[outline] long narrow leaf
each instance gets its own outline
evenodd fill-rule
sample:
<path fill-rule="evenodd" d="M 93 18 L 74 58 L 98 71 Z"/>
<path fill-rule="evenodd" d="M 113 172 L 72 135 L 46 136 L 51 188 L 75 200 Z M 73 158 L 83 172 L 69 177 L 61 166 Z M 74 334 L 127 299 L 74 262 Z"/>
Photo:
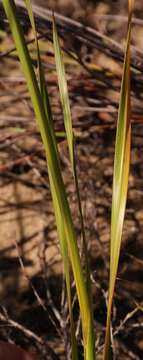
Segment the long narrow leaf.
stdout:
<path fill-rule="evenodd" d="M 68 90 L 66 78 L 64 66 L 61 49 L 60 47 L 58 35 L 55 20 L 53 15 L 53 38 L 54 50 L 58 79 L 58 83 L 60 94 L 61 102 L 63 111 L 64 119 L 64 123 L 66 131 L 69 151 L 71 162 L 73 169 L 73 173 L 74 171 L 74 149 L 73 142 L 74 144 L 73 134 L 72 123 L 70 107 L 68 92 Z"/>
<path fill-rule="evenodd" d="M 111 234 L 110 257 L 110 268 L 109 291 L 109 297 L 107 313 L 107 317 L 106 334 L 104 352 L 104 360 L 112 359 L 111 334 L 111 317 L 113 298 L 116 278 L 117 274 L 119 259 L 122 235 L 125 212 L 127 194 L 128 186 L 128 182 L 130 159 L 131 130 L 130 111 L 130 47 L 131 27 L 131 23 L 133 8 L 133 1 L 129 0 L 129 12 L 128 27 L 127 42 L 124 62 L 123 75 L 121 89 L 120 101 L 117 128 L 115 150 L 115 152 L 113 182 L 112 207 L 111 224 Z"/>
<path fill-rule="evenodd" d="M 87 248 L 85 232 L 84 223 L 82 212 L 81 200 L 80 197 L 77 174 L 75 157 L 74 146 L 74 138 L 72 126 L 72 122 L 69 97 L 68 90 L 68 89 L 65 71 L 64 63 L 58 35 L 55 20 L 53 15 L 53 40 L 55 57 L 57 74 L 58 76 L 58 83 L 61 101 L 64 119 L 64 123 L 67 137 L 67 140 L 72 169 L 75 181 L 76 192 L 77 196 L 79 210 L 81 226 L 81 230 L 82 234 L 84 251 L 85 259 L 85 274 L 87 286 L 87 290 L 89 295 L 89 299 L 91 306 L 91 317 L 92 315 L 92 302 L 90 274 L 88 259 L 88 255 Z M 93 345 L 94 343 L 94 338 L 93 340 Z"/>
<path fill-rule="evenodd" d="M 67 83 L 64 65 L 63 58 L 58 35 L 55 20 L 53 15 L 53 40 L 55 57 L 57 73 L 58 77 L 58 84 L 59 88 L 62 107 L 64 119 L 64 123 L 66 132 L 68 146 L 72 169 L 75 181 L 76 191 L 80 216 L 81 224 L 81 228 L 82 232 L 84 249 L 85 253 L 86 270 L 87 276 L 86 274 L 88 286 L 90 281 L 90 276 L 88 263 L 88 259 L 86 241 L 84 225 L 80 196 L 77 176 L 76 165 L 75 157 L 74 144 L 74 138 L 72 126 L 72 122 L 70 106 Z"/>

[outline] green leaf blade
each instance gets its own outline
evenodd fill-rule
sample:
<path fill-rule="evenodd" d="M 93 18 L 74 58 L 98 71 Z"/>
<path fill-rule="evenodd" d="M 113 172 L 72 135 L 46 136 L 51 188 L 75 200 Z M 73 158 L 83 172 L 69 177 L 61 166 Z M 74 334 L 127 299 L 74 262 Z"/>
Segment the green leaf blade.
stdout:
<path fill-rule="evenodd" d="M 116 137 L 115 152 L 114 165 L 113 184 L 112 203 L 111 226 L 110 260 L 110 268 L 109 291 L 109 298 L 108 302 L 107 315 L 106 332 L 103 359 L 108 360 L 112 357 L 111 332 L 111 323 L 112 307 L 115 285 L 118 267 L 121 244 L 124 220 L 127 195 L 128 187 L 128 183 L 130 160 L 131 136 L 130 106 L 130 49 L 131 27 L 131 23 L 133 8 L 133 1 L 129 1 L 129 12 L 128 29 L 126 50 L 125 55 L 124 62 L 123 75 L 121 89 L 119 110 L 118 117 Z"/>

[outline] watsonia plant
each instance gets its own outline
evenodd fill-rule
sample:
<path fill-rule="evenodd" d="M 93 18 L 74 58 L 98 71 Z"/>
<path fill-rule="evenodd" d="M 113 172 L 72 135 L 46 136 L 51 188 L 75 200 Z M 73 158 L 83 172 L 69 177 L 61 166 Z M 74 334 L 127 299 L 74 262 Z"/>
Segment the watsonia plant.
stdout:
<path fill-rule="evenodd" d="M 63 260 L 67 290 L 71 328 L 72 360 L 78 360 L 78 355 L 74 322 L 72 310 L 72 304 L 70 283 L 69 260 L 71 264 L 75 281 L 80 310 L 83 338 L 84 360 L 95 360 L 95 341 L 93 321 L 92 302 L 90 276 L 87 253 L 83 218 L 78 186 L 74 148 L 74 138 L 73 134 L 68 92 L 62 55 L 55 23 L 53 17 L 53 39 L 58 80 L 61 101 L 63 112 L 65 128 L 71 163 L 74 176 L 80 215 L 85 257 L 86 272 L 83 271 L 74 227 L 59 164 L 59 156 L 56 135 L 54 128 L 51 109 L 42 66 L 34 19 L 30 0 L 25 0 L 35 39 L 37 54 L 37 60 L 39 72 L 38 81 L 36 78 L 29 51 L 25 41 L 23 31 L 18 18 L 16 5 L 14 1 L 3 0 L 3 5 L 7 16 L 22 68 L 26 79 L 38 126 L 41 136 L 45 151 L 51 191 L 55 215 Z M 124 66 L 119 109 L 115 150 L 112 203 L 110 262 L 109 297 L 107 315 L 107 320 L 105 344 L 103 359 L 110 359 L 112 355 L 111 342 L 111 318 L 113 297 L 118 265 L 127 194 L 130 157 L 130 150 L 131 128 L 129 112 L 130 108 L 130 45 L 131 23 L 134 0 L 128 0 L 129 8 L 129 13 L 127 43 L 124 62 Z"/>
<path fill-rule="evenodd" d="M 94 348 L 95 344 L 92 311 L 90 301 L 90 296 L 87 290 L 87 285 L 85 281 L 82 269 L 77 242 L 69 205 L 67 199 L 59 164 L 58 150 L 56 144 L 56 139 L 51 117 L 51 112 L 49 108 L 45 109 L 44 99 L 41 94 L 43 89 L 45 94 L 45 87 L 40 88 L 34 72 L 28 49 L 26 44 L 21 26 L 18 18 L 16 6 L 14 1 L 4 0 L 3 4 L 11 29 L 22 68 L 24 73 L 36 116 L 37 124 L 39 128 L 44 146 L 45 150 L 49 173 L 49 177 L 52 184 L 51 190 L 54 195 L 54 209 L 56 209 L 56 220 L 61 219 L 60 230 L 60 237 L 62 240 L 62 232 L 64 235 L 63 239 L 66 239 L 66 245 L 68 248 L 68 252 L 71 263 L 75 281 L 77 292 L 79 302 L 83 334 L 84 354 L 86 359 L 95 359 L 95 350 Z M 62 245 L 65 251 L 65 242 Z"/>

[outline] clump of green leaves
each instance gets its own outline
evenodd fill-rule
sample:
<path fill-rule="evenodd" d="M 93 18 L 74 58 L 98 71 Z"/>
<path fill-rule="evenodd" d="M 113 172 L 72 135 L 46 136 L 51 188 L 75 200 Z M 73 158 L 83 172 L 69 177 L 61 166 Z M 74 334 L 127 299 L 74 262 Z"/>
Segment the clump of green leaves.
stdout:
<path fill-rule="evenodd" d="M 73 222 L 59 163 L 59 155 L 56 135 L 53 123 L 53 118 L 41 60 L 39 47 L 34 19 L 30 0 L 25 0 L 35 38 L 39 73 L 38 80 L 36 78 L 29 51 L 25 41 L 23 31 L 18 18 L 16 5 L 14 1 L 3 0 L 3 4 L 11 29 L 20 61 L 26 80 L 34 110 L 37 123 L 41 136 L 45 151 L 51 191 L 58 233 L 62 253 L 68 300 L 71 328 L 72 359 L 77 360 L 78 356 L 74 320 L 72 310 L 72 300 L 71 296 L 69 263 L 71 263 L 79 303 L 83 337 L 84 360 L 95 360 L 95 344 L 90 277 L 86 244 L 84 225 L 77 178 L 74 148 L 74 138 L 73 133 L 69 99 L 63 59 L 58 36 L 55 21 L 53 16 L 53 40 L 60 96 L 62 105 L 65 129 L 71 164 L 74 177 L 80 216 L 85 255 L 86 271 L 83 271 Z M 133 8 L 133 0 L 128 0 L 129 6 L 129 13 L 127 43 L 124 62 L 124 66 L 119 109 L 115 150 L 112 203 L 110 263 L 109 295 L 106 332 L 104 354 L 104 359 L 110 359 L 111 353 L 111 318 L 113 297 L 118 266 L 126 202 L 127 195 L 130 158 L 131 128 L 130 115 L 130 47 L 131 23 Z"/>

